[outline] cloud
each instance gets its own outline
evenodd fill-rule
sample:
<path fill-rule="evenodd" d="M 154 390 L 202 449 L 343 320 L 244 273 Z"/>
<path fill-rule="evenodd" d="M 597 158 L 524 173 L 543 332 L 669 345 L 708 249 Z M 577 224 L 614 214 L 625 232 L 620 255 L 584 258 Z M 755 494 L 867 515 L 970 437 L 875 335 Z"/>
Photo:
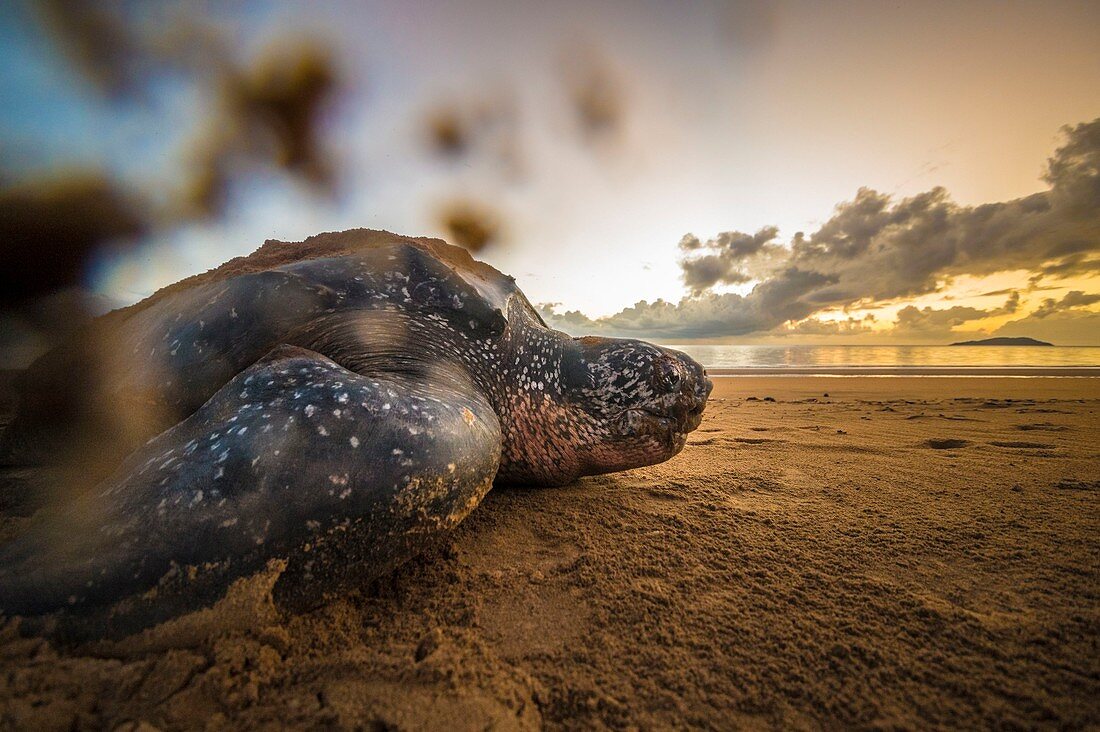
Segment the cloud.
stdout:
<path fill-rule="evenodd" d="M 676 304 L 660 299 L 652 302 L 642 301 L 607 318 L 593 319 L 575 310 L 559 314 L 552 307 L 542 306 L 543 317 L 550 326 L 571 333 L 592 333 L 623 336 L 640 336 L 660 338 L 702 338 L 716 333 L 749 333 L 778 326 L 784 321 L 768 315 L 755 308 L 740 295 L 730 293 L 718 294 L 709 293 L 702 296 L 683 299 Z"/>
<path fill-rule="evenodd" d="M 1016 313 L 1020 305 L 1020 296 L 1018 292 L 1013 291 L 1000 308 L 986 309 L 964 306 L 954 306 L 949 308 L 937 309 L 930 307 L 918 308 L 912 305 L 904 307 L 898 311 L 893 331 L 900 335 L 918 335 L 928 337 L 937 337 L 949 335 L 955 328 L 968 322 L 980 320 L 991 317 Z"/>
<path fill-rule="evenodd" d="M 962 275 L 982 276 L 1002 271 L 1029 270 L 1033 288 L 1045 277 L 1086 276 L 1100 271 L 1100 119 L 1062 129 L 1066 139 L 1049 160 L 1044 179 L 1051 189 L 1012 201 L 974 206 L 959 206 L 942 187 L 896 201 L 891 196 L 863 187 L 852 200 L 837 205 L 832 217 L 810 235 L 798 231 L 786 246 L 778 242 L 778 229 L 768 226 L 752 234 L 729 230 L 705 241 L 689 233 L 679 243 L 683 281 L 692 294 L 678 303 L 642 301 L 611 316 L 594 321 L 578 313 L 548 314 L 565 328 L 617 334 L 647 333 L 655 337 L 723 337 L 772 330 L 790 321 L 798 321 L 827 309 L 865 307 L 935 292 L 948 279 Z M 1020 305 L 1018 293 L 1003 307 L 992 312 L 968 307 L 934 311 L 906 308 L 898 324 L 901 329 L 927 329 L 1012 312 Z M 748 294 L 716 293 L 715 287 L 757 282 Z"/>
<path fill-rule="evenodd" d="M 1038 318 L 1034 314 L 1012 321 L 993 331 L 992 336 L 1026 336 L 1037 337 L 1058 345 L 1077 345 L 1100 346 L 1100 312 L 1075 309 L 1058 311 Z"/>
<path fill-rule="evenodd" d="M 784 335 L 853 335 L 872 332 L 872 325 L 876 320 L 873 314 L 868 314 L 861 319 L 850 317 L 840 320 L 824 320 L 813 317 L 794 323 L 779 332 Z"/>
<path fill-rule="evenodd" d="M 914 306 L 907 306 L 898 311 L 895 326 L 895 331 L 902 333 L 922 332 L 927 333 L 933 332 L 938 334 L 948 332 L 958 326 L 970 321 L 979 320 L 989 317 L 994 313 L 989 311 L 971 307 L 959 306 L 943 309 L 935 309 L 928 307 L 921 309 Z"/>
<path fill-rule="evenodd" d="M 769 257 L 782 257 L 786 250 L 774 241 L 778 235 L 778 229 L 770 225 L 751 235 L 736 231 L 724 232 L 704 243 L 692 234 L 685 235 L 680 242 L 680 249 L 686 253 L 706 251 L 705 255 L 685 257 L 681 262 L 684 283 L 695 295 L 719 284 L 738 284 L 757 279 Z"/>
<path fill-rule="evenodd" d="M 1085 307 L 1100 302 L 1100 293 L 1087 294 L 1079 290 L 1075 290 L 1068 293 L 1057 301 L 1052 298 L 1046 298 L 1039 307 L 1029 316 L 1038 319 L 1044 319 L 1056 313 L 1071 309 Z"/>

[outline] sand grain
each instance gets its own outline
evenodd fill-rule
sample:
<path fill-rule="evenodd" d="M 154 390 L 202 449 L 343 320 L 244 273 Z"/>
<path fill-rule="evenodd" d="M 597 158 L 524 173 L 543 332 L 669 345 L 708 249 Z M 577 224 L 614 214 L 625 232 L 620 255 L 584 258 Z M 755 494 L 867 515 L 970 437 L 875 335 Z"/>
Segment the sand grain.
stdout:
<path fill-rule="evenodd" d="M 146 723 L 162 729 L 202 726 L 239 729 L 271 726 L 476 729 L 701 727 L 705 728 L 974 727 L 996 726 L 1083 728 L 1100 725 L 1100 395 L 1096 379 L 720 378 L 701 429 L 674 461 L 629 473 L 591 478 L 561 489 L 494 489 L 445 547 L 375 586 L 303 617 L 272 617 L 259 580 L 255 581 L 256 625 L 188 634 L 159 628 L 142 643 L 66 651 L 6 628 L 0 641 L 0 721 L 8 727 L 79 729 Z"/>

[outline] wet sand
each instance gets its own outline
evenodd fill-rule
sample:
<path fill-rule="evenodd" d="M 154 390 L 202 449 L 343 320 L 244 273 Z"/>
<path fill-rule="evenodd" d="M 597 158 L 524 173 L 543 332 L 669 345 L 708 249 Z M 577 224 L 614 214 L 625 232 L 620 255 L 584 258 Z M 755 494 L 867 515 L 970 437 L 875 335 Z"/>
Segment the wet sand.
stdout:
<path fill-rule="evenodd" d="M 681 455 L 665 464 L 552 489 L 496 488 L 444 547 L 371 588 L 305 616 L 279 617 L 265 593 L 277 568 L 238 585 L 225 603 L 114 646 L 60 649 L 43 640 L 20 638 L 10 623 L 0 637 L 0 728 L 251 728 L 280 726 L 382 729 L 601 728 L 1096 727 L 1100 715 L 1100 378 L 719 378 L 703 423 Z"/>

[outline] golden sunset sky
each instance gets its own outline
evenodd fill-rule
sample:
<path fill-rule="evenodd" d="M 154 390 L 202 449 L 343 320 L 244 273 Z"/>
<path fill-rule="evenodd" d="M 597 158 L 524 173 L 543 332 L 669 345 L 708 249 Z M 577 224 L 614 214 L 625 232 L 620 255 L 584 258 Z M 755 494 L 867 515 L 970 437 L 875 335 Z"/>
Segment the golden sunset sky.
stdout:
<path fill-rule="evenodd" d="M 332 56 L 337 89 L 320 123 L 325 153 L 335 172 L 330 190 L 268 166 L 238 177 L 223 214 L 155 229 L 134 248 L 100 256 L 88 272 L 88 285 L 117 302 L 132 302 L 171 282 L 257 248 L 265 239 L 297 240 L 316 232 L 363 226 L 453 239 L 443 210 L 468 205 L 497 227 L 497 236 L 476 255 L 516 277 L 532 302 L 543 304 L 551 322 L 569 331 L 645 336 L 666 342 L 814 342 L 937 343 L 984 335 L 1028 335 L 1062 344 L 1100 344 L 1100 25 L 1100 5 L 1094 2 L 975 2 L 575 3 L 456 2 L 213 3 L 185 22 L 203 25 L 243 68 L 282 49 L 310 43 Z M 186 75 L 150 73 L 140 99 L 114 100 L 88 91 L 72 54 L 58 53 L 58 29 L 29 7 L 6 4 L 0 15 L 0 40 L 5 66 L 0 124 L 9 177 L 85 167 L 103 168 L 162 205 L 176 194 L 170 179 L 193 160 L 195 134 L 204 134 L 211 93 Z M 178 12 L 154 2 L 140 12 L 119 10 L 120 22 L 150 38 L 182 23 Z"/>

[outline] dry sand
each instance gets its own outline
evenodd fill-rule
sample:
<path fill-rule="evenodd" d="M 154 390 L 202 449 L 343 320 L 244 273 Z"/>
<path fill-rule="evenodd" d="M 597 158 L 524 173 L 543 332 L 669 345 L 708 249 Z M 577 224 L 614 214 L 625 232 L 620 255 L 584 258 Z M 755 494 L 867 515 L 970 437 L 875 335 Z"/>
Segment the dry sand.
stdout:
<path fill-rule="evenodd" d="M 236 586 L 231 602 L 116 646 L 61 650 L 42 640 L 20 638 L 10 623 L 0 639 L 0 726 L 26 728 L 334 727 L 375 729 L 598 728 L 1097 727 L 1100 719 L 1100 378 L 720 378 L 702 426 L 681 455 L 665 464 L 554 489 L 495 489 L 445 547 L 378 585 L 308 615 L 281 619 L 265 599 L 271 572 Z"/>

